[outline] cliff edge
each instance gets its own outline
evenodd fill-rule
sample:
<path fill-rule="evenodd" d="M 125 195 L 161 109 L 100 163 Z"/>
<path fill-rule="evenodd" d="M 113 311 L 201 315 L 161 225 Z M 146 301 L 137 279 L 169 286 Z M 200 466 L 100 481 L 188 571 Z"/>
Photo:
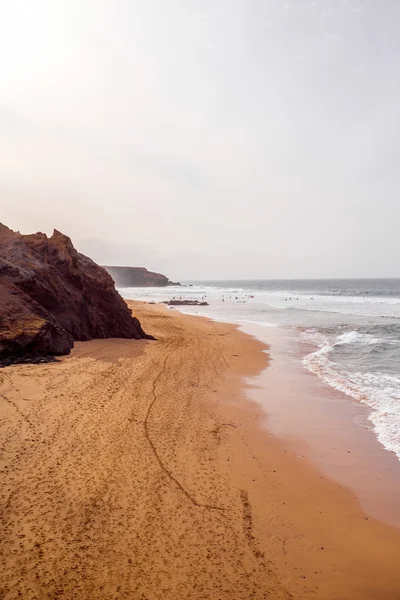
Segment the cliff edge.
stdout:
<path fill-rule="evenodd" d="M 0 365 L 16 362 L 36 362 L 57 355 L 68 354 L 75 341 L 82 341 L 98 338 L 153 338 L 145 334 L 138 320 L 132 316 L 131 311 L 116 290 L 111 276 L 101 267 L 75 249 L 69 237 L 55 230 L 51 238 L 41 232 L 24 236 L 0 223 Z"/>

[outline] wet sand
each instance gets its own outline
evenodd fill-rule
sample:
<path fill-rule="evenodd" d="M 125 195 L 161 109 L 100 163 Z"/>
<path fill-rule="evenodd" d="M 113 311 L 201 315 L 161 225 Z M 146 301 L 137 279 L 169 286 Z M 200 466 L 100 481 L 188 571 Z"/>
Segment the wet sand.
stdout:
<path fill-rule="evenodd" d="M 370 407 L 325 384 L 315 375 L 302 366 L 301 359 L 316 349 L 300 342 L 296 331 L 286 328 L 265 328 L 249 325 L 242 329 L 261 340 L 270 341 L 271 366 L 253 379 L 250 397 L 260 403 L 265 414 L 263 421 L 267 429 L 281 438 L 298 457 L 310 460 L 325 474 L 352 490 L 364 509 L 368 514 L 400 529 L 400 462 L 395 453 L 387 451 L 378 441 L 371 422 L 368 418 L 371 412 Z"/>
<path fill-rule="evenodd" d="M 400 598 L 400 532 L 366 515 L 352 492 L 324 476 L 310 462 L 296 455 L 291 447 L 263 429 L 260 406 L 250 401 L 242 379 L 257 376 L 265 368 L 267 359 L 262 343 L 238 331 L 236 327 L 186 315 L 161 307 L 133 303 L 145 329 L 159 338 L 157 342 L 121 340 L 97 341 L 77 344 L 72 354 L 56 364 L 15 366 L 0 371 L 0 477 L 2 509 L 0 597 L 6 599 L 60 598 L 170 600 L 306 599 L 310 598 L 343 600 L 396 599 Z"/>

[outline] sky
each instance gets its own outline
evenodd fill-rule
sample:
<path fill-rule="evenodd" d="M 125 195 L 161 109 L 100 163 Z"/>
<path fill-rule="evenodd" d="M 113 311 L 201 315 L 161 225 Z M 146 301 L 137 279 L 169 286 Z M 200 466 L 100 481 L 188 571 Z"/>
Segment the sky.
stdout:
<path fill-rule="evenodd" d="M 101 264 L 139 266 L 163 272 L 172 279 L 400 277 L 400 0 L 12 0 L 0 0 L 0 222 L 24 233 L 57 229 L 70 236 L 77 248 Z"/>

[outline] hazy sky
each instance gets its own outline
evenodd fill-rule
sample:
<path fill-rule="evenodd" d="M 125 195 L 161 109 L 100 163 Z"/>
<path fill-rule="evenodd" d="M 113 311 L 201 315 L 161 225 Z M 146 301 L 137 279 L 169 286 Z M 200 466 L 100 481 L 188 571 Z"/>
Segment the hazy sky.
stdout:
<path fill-rule="evenodd" d="M 144 266 L 165 272 L 171 279 L 390 276 L 400 275 L 400 0 L 65 0 L 0 0 L 0 221 L 25 233 L 39 230 L 50 233 L 54 227 L 70 235 L 77 247 L 101 263 Z"/>

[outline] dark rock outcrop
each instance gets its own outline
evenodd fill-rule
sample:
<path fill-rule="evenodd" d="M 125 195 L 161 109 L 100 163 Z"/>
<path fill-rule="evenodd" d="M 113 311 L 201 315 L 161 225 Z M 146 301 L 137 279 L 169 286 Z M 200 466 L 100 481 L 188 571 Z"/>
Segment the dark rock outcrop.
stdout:
<path fill-rule="evenodd" d="M 174 299 L 170 300 L 161 302 L 162 303 L 171 306 L 208 306 L 209 304 L 208 302 L 195 300 L 185 300 Z"/>
<path fill-rule="evenodd" d="M 149 271 L 145 268 L 141 267 L 106 266 L 105 266 L 104 267 L 114 280 L 117 287 L 155 287 L 178 286 L 181 284 L 172 282 L 167 277 L 161 274 Z"/>
<path fill-rule="evenodd" d="M 56 230 L 50 238 L 42 233 L 21 235 L 0 224 L 0 364 L 31 361 L 37 362 L 39 358 L 67 354 L 73 346 L 74 341 L 82 341 L 98 338 L 152 338 L 145 334 L 138 320 L 132 316 L 131 311 L 116 290 L 111 276 L 89 258 L 77 252 L 69 238 Z"/>

